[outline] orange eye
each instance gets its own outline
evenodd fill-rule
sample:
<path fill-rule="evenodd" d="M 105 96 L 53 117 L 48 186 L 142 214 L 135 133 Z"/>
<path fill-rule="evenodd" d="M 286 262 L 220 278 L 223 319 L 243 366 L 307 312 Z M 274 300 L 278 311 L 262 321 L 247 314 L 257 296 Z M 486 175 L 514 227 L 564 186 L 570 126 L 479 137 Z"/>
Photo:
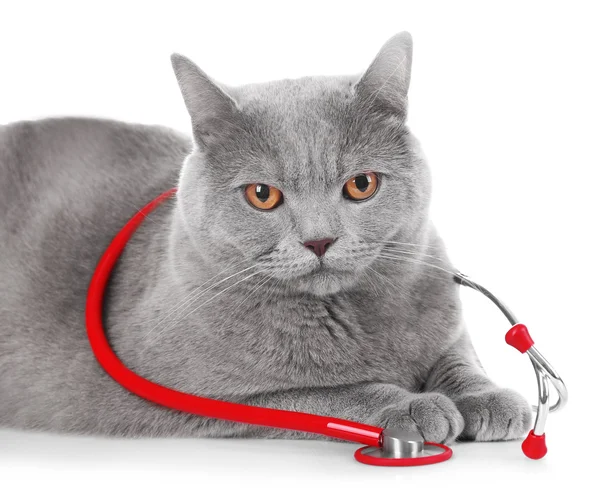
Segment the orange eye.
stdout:
<path fill-rule="evenodd" d="M 360 174 L 346 182 L 343 189 L 343 193 L 345 197 L 354 201 L 363 201 L 368 199 L 374 195 L 378 188 L 379 184 L 379 180 L 377 176 L 373 171 Z"/>
<path fill-rule="evenodd" d="M 283 201 L 283 193 L 275 187 L 264 184 L 250 184 L 245 189 L 245 195 L 249 203 L 258 209 L 265 210 L 271 210 L 280 205 Z"/>

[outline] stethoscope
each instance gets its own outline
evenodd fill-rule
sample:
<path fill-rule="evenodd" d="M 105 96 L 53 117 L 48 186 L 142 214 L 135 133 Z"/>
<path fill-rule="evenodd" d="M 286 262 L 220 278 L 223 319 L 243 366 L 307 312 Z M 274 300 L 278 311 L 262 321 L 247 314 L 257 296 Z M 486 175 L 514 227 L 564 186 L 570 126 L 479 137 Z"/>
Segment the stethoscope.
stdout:
<path fill-rule="evenodd" d="M 288 429 L 332 437 L 365 445 L 354 453 L 356 460 L 366 464 L 384 466 L 408 466 L 432 464 L 449 459 L 453 451 L 446 445 L 427 442 L 418 434 L 398 429 L 386 429 L 336 418 L 239 404 L 192 395 L 159 385 L 136 374 L 122 363 L 111 348 L 103 328 L 103 305 L 105 289 L 114 267 L 130 238 L 150 212 L 175 193 L 177 189 L 171 189 L 149 203 L 135 214 L 117 234 L 101 257 L 90 283 L 86 306 L 86 327 L 92 350 L 101 366 L 115 381 L 134 394 L 160 405 L 183 412 L 219 419 L 275 428 Z M 454 279 L 459 284 L 473 288 L 486 296 L 501 310 L 512 326 L 506 335 L 506 342 L 521 352 L 528 354 L 535 372 L 538 386 L 538 405 L 533 408 L 537 412 L 534 426 L 522 444 L 522 449 L 527 458 L 541 459 L 547 452 L 544 430 L 548 414 L 565 406 L 568 395 L 566 387 L 559 375 L 537 349 L 527 329 L 501 301 L 486 289 L 463 274 L 455 273 Z M 556 403 L 551 406 L 549 398 L 550 384 L 554 386 L 558 395 Z"/>

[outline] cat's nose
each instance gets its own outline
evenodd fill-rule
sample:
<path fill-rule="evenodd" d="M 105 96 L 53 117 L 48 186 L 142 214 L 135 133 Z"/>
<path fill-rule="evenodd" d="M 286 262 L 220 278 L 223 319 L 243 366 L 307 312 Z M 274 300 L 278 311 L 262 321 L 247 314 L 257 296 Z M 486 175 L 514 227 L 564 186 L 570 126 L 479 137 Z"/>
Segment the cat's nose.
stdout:
<path fill-rule="evenodd" d="M 330 238 L 324 238 L 326 239 L 314 240 L 304 242 L 304 246 L 312 251 L 319 257 L 323 256 L 326 252 L 329 247 L 334 243 L 334 239 Z"/>

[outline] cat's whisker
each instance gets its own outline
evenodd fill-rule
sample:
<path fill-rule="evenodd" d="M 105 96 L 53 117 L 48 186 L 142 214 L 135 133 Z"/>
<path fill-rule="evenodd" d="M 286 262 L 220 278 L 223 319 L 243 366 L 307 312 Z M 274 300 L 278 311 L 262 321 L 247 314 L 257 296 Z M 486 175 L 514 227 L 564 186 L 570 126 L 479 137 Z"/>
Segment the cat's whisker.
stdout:
<path fill-rule="evenodd" d="M 455 272 L 439 266 L 434 264 L 429 263 L 425 261 L 412 258 L 404 256 L 394 255 L 390 255 L 380 254 L 379 256 L 382 258 L 392 260 L 401 261 L 418 264 L 424 265 L 432 268 L 437 269 L 453 276 L 455 275 Z"/>
<path fill-rule="evenodd" d="M 374 288 L 378 295 L 379 295 L 383 294 L 381 293 L 382 289 L 384 294 L 386 293 L 385 289 L 381 287 L 381 286 L 378 282 L 374 280 L 374 278 L 367 274 L 365 276 L 369 283 Z"/>
<path fill-rule="evenodd" d="M 280 279 L 276 279 L 267 293 L 263 299 L 263 303 L 266 303 L 272 299 L 273 297 L 277 292 L 278 286 L 279 286 L 284 282 Z"/>
<path fill-rule="evenodd" d="M 425 277 L 436 280 L 439 279 L 439 275 L 436 275 L 433 270 L 426 269 L 419 272 L 424 277 Z"/>
<path fill-rule="evenodd" d="M 235 282 L 234 284 L 227 287 L 222 290 L 214 295 L 209 299 L 197 306 L 192 310 L 184 316 L 180 318 L 173 324 L 169 326 L 171 329 L 201 308 L 202 307 L 232 288 L 245 281 L 261 273 L 261 271 L 257 271 Z"/>
<path fill-rule="evenodd" d="M 264 304 L 268 302 L 271 298 L 274 295 L 272 294 L 277 292 L 277 287 L 282 284 L 283 284 L 283 280 L 277 278 L 273 275 L 270 276 L 275 279 L 271 285 L 269 290 L 267 292 L 263 298 L 262 303 Z"/>
<path fill-rule="evenodd" d="M 448 274 L 454 278 L 456 275 L 456 271 L 449 270 L 443 267 L 433 264 L 429 263 L 425 261 L 407 257 L 387 255 L 383 254 L 378 255 L 382 258 L 391 260 L 402 261 L 412 263 L 419 264 L 442 271 Z M 474 289 L 484 294 L 486 293 L 478 287 L 474 287 Z M 431 274 L 427 276 L 432 277 Z"/>
<path fill-rule="evenodd" d="M 258 264 L 248 267 L 229 276 L 208 287 L 203 290 L 200 289 L 221 275 L 235 267 L 236 263 L 215 275 L 197 287 L 192 289 L 192 291 L 164 316 L 146 335 L 147 337 L 162 324 L 179 311 L 195 301 L 209 291 L 220 284 L 234 277 L 258 266 Z"/>
<path fill-rule="evenodd" d="M 430 254 L 413 251 L 403 250 L 405 249 L 391 248 L 384 248 L 383 251 L 390 253 L 399 253 L 405 255 L 412 255 L 431 258 L 440 261 L 444 262 L 444 259 Z"/>
<path fill-rule="evenodd" d="M 428 269 L 420 271 L 420 275 L 433 279 L 439 279 L 439 275 L 435 275 L 433 272 Z M 390 261 L 395 261 L 399 262 L 412 263 L 407 260 L 403 260 L 399 258 L 380 255 L 380 258 L 389 260 Z"/>
<path fill-rule="evenodd" d="M 397 241 L 383 240 L 381 241 L 376 241 L 375 243 L 393 244 L 398 245 L 413 247 L 426 247 L 436 249 L 440 249 L 440 247 L 442 246 L 429 244 L 411 243 Z"/>
<path fill-rule="evenodd" d="M 186 296 L 174 307 L 167 312 L 163 318 L 159 323 L 166 319 L 171 313 L 181 307 L 183 303 L 185 303 L 188 298 L 195 294 L 198 290 L 219 276 L 229 271 L 237 266 L 237 263 L 228 267 L 214 275 L 207 280 L 201 284 L 192 288 Z"/>
<path fill-rule="evenodd" d="M 236 273 L 209 286 L 203 290 L 195 293 L 194 295 L 184 302 L 181 302 L 178 308 L 173 311 L 169 317 L 171 317 L 176 314 L 179 315 L 184 314 L 186 309 L 193 307 L 196 301 L 210 291 L 216 288 L 220 284 L 227 281 L 236 276 L 247 271 L 256 267 L 258 265 L 254 265 Z M 164 325 L 159 333 L 159 336 L 161 334 L 169 328 L 175 325 L 179 322 L 176 318 L 173 318 Z"/>
<path fill-rule="evenodd" d="M 236 305 L 232 310 L 229 316 L 222 322 L 223 328 L 226 324 L 232 317 L 241 307 L 254 293 L 268 282 L 272 277 L 272 275 L 268 275 L 264 280 L 260 280 L 256 286 L 245 296 L 243 300 Z"/>
<path fill-rule="evenodd" d="M 382 274 L 377 271 L 377 270 L 370 266 L 367 266 L 368 269 L 384 280 L 389 284 L 395 289 L 399 291 L 403 300 L 408 303 L 408 301 L 406 297 L 406 291 L 403 290 L 400 286 L 400 285 L 393 282 Z"/>

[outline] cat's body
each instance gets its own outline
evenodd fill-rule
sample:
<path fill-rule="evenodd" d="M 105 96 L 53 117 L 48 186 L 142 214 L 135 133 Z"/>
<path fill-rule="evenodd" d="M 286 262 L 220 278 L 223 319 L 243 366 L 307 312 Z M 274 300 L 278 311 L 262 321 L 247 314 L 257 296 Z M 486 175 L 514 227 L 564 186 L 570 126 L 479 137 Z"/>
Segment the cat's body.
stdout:
<path fill-rule="evenodd" d="M 396 124 L 380 108 L 370 116 L 365 107 L 387 98 L 385 89 L 369 93 L 360 106 L 372 123 L 363 123 L 356 103 L 370 82 L 341 78 L 306 79 L 230 90 L 236 105 L 202 74 L 177 59 L 174 64 L 193 120 L 195 143 L 165 128 L 83 119 L 60 119 L 14 124 L 0 129 L 0 425 L 73 432 L 130 435 L 286 436 L 294 434 L 194 417 L 157 407 L 128 393 L 101 371 L 88 345 L 84 324 L 85 295 L 93 269 L 107 244 L 132 214 L 160 193 L 178 184 L 178 195 L 151 214 L 133 237 L 117 267 L 107 297 L 106 324 L 111 343 L 126 365 L 147 378 L 183 391 L 252 404 L 332 415 L 380 425 L 418 428 L 428 440 L 450 441 L 462 432 L 465 438 L 500 439 L 517 437 L 525 431 L 531 416 L 527 405 L 517 393 L 497 389 L 482 372 L 461 321 L 459 294 L 442 244 L 428 219 L 429 179 L 419 148 L 401 120 Z M 372 201 L 356 204 L 342 198 L 336 184 L 361 171 L 381 172 L 381 186 Z M 250 208 L 237 186 L 261 182 L 282 188 L 284 204 L 270 213 Z M 317 259 L 301 242 L 330 235 L 336 239 L 327 254 Z M 194 107 L 197 96 L 188 86 L 206 86 L 200 116 Z M 369 71 L 374 80 L 378 69 L 374 62 Z"/>

